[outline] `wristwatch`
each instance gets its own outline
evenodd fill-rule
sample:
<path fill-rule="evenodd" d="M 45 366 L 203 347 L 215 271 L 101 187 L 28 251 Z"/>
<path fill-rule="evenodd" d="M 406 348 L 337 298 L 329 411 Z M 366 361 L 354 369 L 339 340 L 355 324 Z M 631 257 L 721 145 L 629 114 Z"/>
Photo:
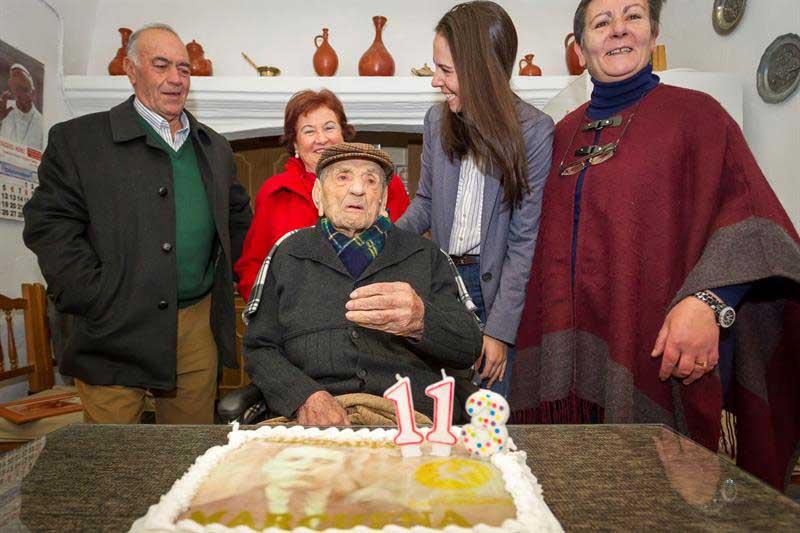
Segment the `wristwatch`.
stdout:
<path fill-rule="evenodd" d="M 708 290 L 694 292 L 693 296 L 705 303 L 711 308 L 715 315 L 718 326 L 722 328 L 728 328 L 733 325 L 736 317 L 736 313 L 734 309 L 726 304 Z"/>

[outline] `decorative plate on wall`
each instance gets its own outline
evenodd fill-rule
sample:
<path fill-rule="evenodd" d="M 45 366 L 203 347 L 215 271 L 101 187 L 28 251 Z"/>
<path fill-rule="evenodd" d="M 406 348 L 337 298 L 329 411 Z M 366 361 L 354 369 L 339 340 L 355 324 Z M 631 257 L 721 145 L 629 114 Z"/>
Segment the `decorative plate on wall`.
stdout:
<path fill-rule="evenodd" d="M 785 34 L 775 39 L 767 48 L 762 56 L 757 72 L 757 89 L 763 100 L 768 103 L 779 103 L 788 98 L 800 85 L 800 37 L 796 34 Z"/>
<path fill-rule="evenodd" d="M 726 35 L 733 31 L 740 21 L 744 13 L 746 6 L 746 0 L 715 0 L 712 12 L 712 20 L 713 26 L 716 32 L 721 35 Z"/>

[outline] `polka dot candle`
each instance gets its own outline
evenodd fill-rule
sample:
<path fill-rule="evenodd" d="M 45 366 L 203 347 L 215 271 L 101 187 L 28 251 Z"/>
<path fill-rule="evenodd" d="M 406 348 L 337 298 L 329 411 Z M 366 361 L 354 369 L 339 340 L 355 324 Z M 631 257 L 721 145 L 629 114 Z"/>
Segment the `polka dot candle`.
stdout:
<path fill-rule="evenodd" d="M 468 397 L 466 404 L 467 413 L 471 416 L 471 423 L 463 426 L 460 436 L 462 442 L 469 453 L 476 457 L 487 458 L 508 448 L 508 433 L 505 425 L 509 417 L 509 407 L 507 401 L 501 395 L 485 389 L 482 389 Z"/>

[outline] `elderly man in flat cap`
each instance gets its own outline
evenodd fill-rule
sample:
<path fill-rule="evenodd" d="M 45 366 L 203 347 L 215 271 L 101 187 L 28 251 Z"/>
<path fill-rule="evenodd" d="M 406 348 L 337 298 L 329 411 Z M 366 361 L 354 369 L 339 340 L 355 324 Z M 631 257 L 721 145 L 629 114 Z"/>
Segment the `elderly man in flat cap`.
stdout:
<path fill-rule="evenodd" d="M 387 154 L 366 144 L 342 143 L 325 149 L 316 168 L 317 179 L 312 194 L 320 216 L 316 225 L 287 234 L 273 247 L 259 273 L 245 315 L 249 323 L 244 339 L 245 366 L 255 384 L 261 389 L 269 410 L 307 425 L 348 425 L 347 414 L 333 396 L 357 392 L 381 396 L 399 374 L 410 377 L 416 411 L 431 416 L 433 403 L 424 393 L 425 387 L 441 378 L 441 370 L 469 369 L 481 351 L 481 333 L 475 316 L 461 301 L 456 276 L 447 256 L 429 240 L 395 227 L 384 214 L 388 182 L 395 168 Z M 474 389 L 463 379 L 455 390 L 460 406 Z M 465 415 L 458 407 L 454 413 L 457 419 Z"/>

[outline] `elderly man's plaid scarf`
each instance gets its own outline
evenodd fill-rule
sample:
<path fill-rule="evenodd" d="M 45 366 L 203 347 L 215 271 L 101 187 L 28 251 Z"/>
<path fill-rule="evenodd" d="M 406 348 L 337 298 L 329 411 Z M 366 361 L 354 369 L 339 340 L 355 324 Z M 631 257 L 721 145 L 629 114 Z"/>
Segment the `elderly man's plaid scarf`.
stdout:
<path fill-rule="evenodd" d="M 379 216 L 375 223 L 362 233 L 352 238 L 335 230 L 328 219 L 323 216 L 320 220 L 320 224 L 328 239 L 343 264 L 353 277 L 358 277 L 375 258 L 379 255 L 383 248 L 387 232 L 392 226 L 390 219 L 384 216 Z"/>

